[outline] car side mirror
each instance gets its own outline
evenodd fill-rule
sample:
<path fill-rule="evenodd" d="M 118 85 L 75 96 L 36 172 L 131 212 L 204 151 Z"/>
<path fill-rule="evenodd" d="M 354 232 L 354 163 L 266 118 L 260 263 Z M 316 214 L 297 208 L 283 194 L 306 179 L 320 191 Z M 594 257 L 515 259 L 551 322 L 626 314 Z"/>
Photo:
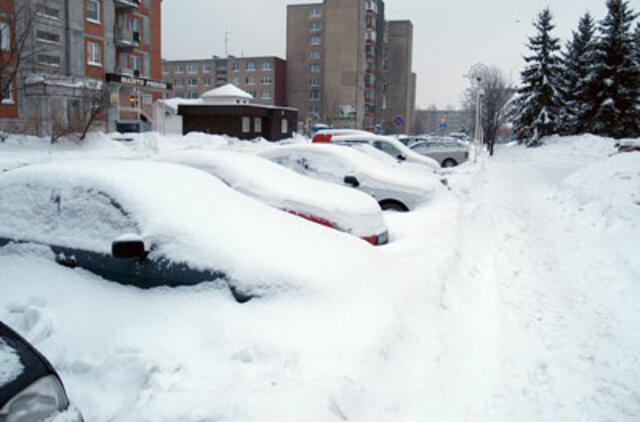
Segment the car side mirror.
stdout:
<path fill-rule="evenodd" d="M 399 154 L 398 153 L 397 158 L 399 161 L 404 161 L 406 160 L 406 156 L 402 155 L 403 154 Z"/>
<path fill-rule="evenodd" d="M 354 176 L 350 176 L 350 175 L 344 177 L 344 183 L 353 187 L 356 188 L 360 186 L 359 180 Z"/>
<path fill-rule="evenodd" d="M 142 260 L 146 258 L 148 254 L 143 240 L 140 236 L 132 234 L 127 235 L 123 235 L 112 242 L 112 257 L 120 259 L 132 259 L 136 258 Z"/>

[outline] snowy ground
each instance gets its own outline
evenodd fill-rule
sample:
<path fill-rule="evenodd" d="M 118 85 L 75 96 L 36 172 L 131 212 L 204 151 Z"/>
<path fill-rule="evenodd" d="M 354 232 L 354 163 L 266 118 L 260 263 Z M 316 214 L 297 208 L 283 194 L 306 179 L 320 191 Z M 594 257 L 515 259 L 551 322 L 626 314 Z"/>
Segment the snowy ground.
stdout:
<path fill-rule="evenodd" d="M 550 139 L 545 147 L 534 149 L 502 145 L 493 158 L 484 157 L 450 171 L 451 192 L 443 192 L 422 208 L 407 214 L 385 214 L 392 242 L 376 249 L 379 259 L 369 262 L 369 270 L 352 274 L 355 283 L 332 295 L 280 298 L 238 305 L 212 286 L 145 291 L 112 284 L 86 272 L 56 266 L 47 252 L 23 246 L 0 249 L 0 317 L 43 351 L 61 373 L 71 397 L 89 421 L 428 421 L 640 421 L 640 221 L 640 153 L 614 154 L 613 140 L 586 136 Z M 150 156 L 173 149 L 212 147 L 251 149 L 262 147 L 196 135 L 183 139 L 163 139 L 147 134 L 128 144 L 108 144 L 98 137 L 82 148 L 67 144 L 48 148 L 31 139 L 0 144 L 0 170 L 35 161 L 92 156 Z"/>

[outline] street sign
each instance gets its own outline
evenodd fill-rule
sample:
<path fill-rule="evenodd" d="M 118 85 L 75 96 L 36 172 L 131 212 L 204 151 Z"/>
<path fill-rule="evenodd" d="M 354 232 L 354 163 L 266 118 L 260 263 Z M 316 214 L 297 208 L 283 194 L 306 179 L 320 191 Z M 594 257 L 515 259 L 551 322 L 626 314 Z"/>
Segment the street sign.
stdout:
<path fill-rule="evenodd" d="M 398 115 L 394 117 L 393 121 L 396 126 L 400 126 L 404 124 L 405 123 L 405 119 L 402 116 Z"/>

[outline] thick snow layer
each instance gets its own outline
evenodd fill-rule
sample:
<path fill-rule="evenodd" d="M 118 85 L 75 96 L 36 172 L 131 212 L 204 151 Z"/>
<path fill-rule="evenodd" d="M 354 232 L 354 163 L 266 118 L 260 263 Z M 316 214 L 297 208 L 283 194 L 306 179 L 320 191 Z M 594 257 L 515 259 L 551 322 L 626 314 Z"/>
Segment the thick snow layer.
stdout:
<path fill-rule="evenodd" d="M 387 230 L 379 207 L 376 201 L 368 195 L 352 189 L 316 180 L 299 174 L 262 158 L 252 155 L 226 151 L 212 152 L 192 150 L 161 156 L 160 160 L 191 166 L 205 171 L 216 176 L 236 190 L 279 209 L 321 218 L 335 224 L 338 229 L 360 237 L 377 235 Z"/>
<path fill-rule="evenodd" d="M 15 380 L 21 375 L 24 370 L 24 367 L 21 362 L 18 353 L 1 338 L 0 339 L 0 388 Z"/>
<path fill-rule="evenodd" d="M 111 283 L 87 272 L 58 266 L 43 249 L 21 244 L 0 248 L 0 318 L 30 340 L 49 358 L 62 377 L 72 400 L 82 409 L 86 420 L 101 421 L 362 421 L 610 421 L 633 422 L 640 420 L 640 321 L 639 222 L 637 211 L 640 153 L 616 154 L 613 140 L 589 136 L 545 139 L 546 145 L 534 149 L 497 145 L 495 157 L 481 157 L 448 172 L 450 191 L 439 190 L 428 204 L 411 213 L 385 213 L 392 241 L 382 248 L 367 248 L 377 257 L 362 264 L 363 256 L 334 244 L 347 259 L 324 260 L 338 283 L 327 277 L 325 294 L 286 295 L 239 305 L 211 285 L 145 291 Z M 130 156 L 177 148 L 182 139 L 139 138 L 121 150 Z M 90 143 L 85 151 L 61 152 L 54 146 L 50 159 L 95 154 L 101 147 Z M 44 157 L 34 147 L 13 155 L 21 163 Z M 279 264 L 305 266 L 296 253 Z M 183 140 L 199 144 L 212 139 L 203 135 Z M 304 269 L 306 277 L 316 277 L 317 266 Z M 247 265 L 251 265 L 254 250 L 247 250 Z M 224 139 L 214 148 L 228 148 Z"/>
<path fill-rule="evenodd" d="M 351 282 L 350 277 L 338 274 L 326 262 L 346 264 L 352 262 L 363 268 L 378 259 L 368 244 L 356 238 L 271 208 L 231 189 L 219 180 L 200 170 L 168 163 L 114 160 L 104 161 L 78 160 L 18 168 L 0 175 L 0 190 L 3 200 L 0 204 L 0 237 L 48 243 L 109 253 L 112 241 L 124 234 L 137 233 L 145 239 L 151 249 L 150 257 L 161 256 L 199 268 L 219 269 L 229 275 L 239 287 L 254 289 L 272 289 L 280 287 L 323 289 L 328 286 Z M 293 259 L 298 265 L 289 265 Z"/>

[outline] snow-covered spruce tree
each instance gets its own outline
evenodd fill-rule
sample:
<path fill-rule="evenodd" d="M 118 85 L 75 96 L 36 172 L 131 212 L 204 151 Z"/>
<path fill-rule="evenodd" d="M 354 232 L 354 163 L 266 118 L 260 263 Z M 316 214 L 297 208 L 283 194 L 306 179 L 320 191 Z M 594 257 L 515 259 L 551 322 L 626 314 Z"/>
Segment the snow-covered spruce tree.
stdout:
<path fill-rule="evenodd" d="M 564 134 L 577 134 L 583 132 L 587 127 L 587 122 L 580 121 L 580 116 L 584 115 L 591 102 L 591 98 L 586 89 L 586 82 L 595 59 L 595 23 L 590 14 L 586 13 L 580 20 L 577 32 L 573 32 L 572 40 L 568 42 L 562 56 L 562 77 L 560 81 L 563 97 L 563 108 L 560 132 Z"/>
<path fill-rule="evenodd" d="M 607 0 L 608 13 L 604 20 L 599 23 L 599 36 L 596 44 L 595 55 L 592 70 L 586 82 L 586 91 L 592 98 L 589 108 L 583 112 L 579 118 L 585 122 L 589 122 L 587 130 L 593 133 L 618 138 L 640 136 L 640 110 L 638 101 L 640 94 L 640 67 L 636 61 L 635 42 L 632 25 L 636 15 L 630 8 L 627 1 L 621 0 Z"/>
<path fill-rule="evenodd" d="M 518 92 L 519 96 L 517 107 L 517 114 L 514 124 L 514 128 L 519 135 L 529 138 L 532 144 L 538 144 L 540 138 L 555 133 L 561 120 L 562 104 L 562 97 L 558 81 L 561 74 L 561 67 L 559 55 L 559 39 L 551 36 L 553 28 L 551 11 L 547 8 L 538 14 L 534 26 L 538 32 L 535 36 L 529 38 L 528 47 L 533 54 L 525 57 L 527 65 L 521 75 L 522 85 Z"/>

